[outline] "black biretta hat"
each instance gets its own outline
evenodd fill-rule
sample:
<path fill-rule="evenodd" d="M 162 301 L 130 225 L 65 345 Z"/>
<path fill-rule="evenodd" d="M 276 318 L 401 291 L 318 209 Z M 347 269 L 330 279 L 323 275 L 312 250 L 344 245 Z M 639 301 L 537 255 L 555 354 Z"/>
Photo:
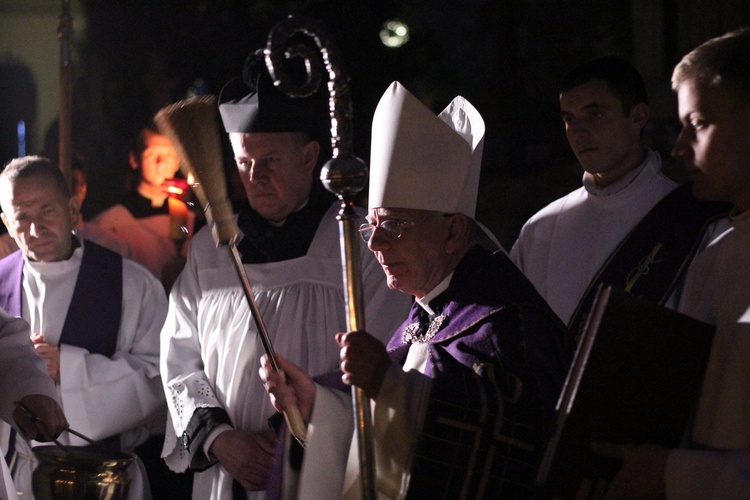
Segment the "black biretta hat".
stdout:
<path fill-rule="evenodd" d="M 252 133 L 259 132 L 306 132 L 312 139 L 323 143 L 330 127 L 325 89 L 324 85 L 311 96 L 304 98 L 294 98 L 286 96 L 274 86 L 265 64 L 263 51 L 259 49 L 250 55 L 246 61 L 242 76 L 232 80 L 225 85 L 219 96 L 219 109 L 226 132 Z"/>

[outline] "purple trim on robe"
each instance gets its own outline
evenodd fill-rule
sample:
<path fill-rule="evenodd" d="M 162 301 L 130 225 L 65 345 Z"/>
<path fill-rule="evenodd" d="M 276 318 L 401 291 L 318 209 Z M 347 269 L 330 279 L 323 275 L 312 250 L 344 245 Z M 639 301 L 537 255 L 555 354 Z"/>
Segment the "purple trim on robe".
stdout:
<path fill-rule="evenodd" d="M 85 348 L 90 352 L 110 357 L 115 354 L 122 308 L 122 256 L 87 240 L 80 269 L 70 304 L 62 330 L 59 343 Z M 23 278 L 24 259 L 21 249 L 0 260 L 0 306 L 10 314 L 18 317 L 22 317 Z"/>
<path fill-rule="evenodd" d="M 269 471 L 269 475 L 267 481 L 266 497 L 270 500 L 280 499 L 283 498 L 283 490 L 284 478 L 283 480 L 284 461 L 289 459 L 285 444 L 288 432 L 286 424 L 282 420 L 277 431 L 277 444 L 274 451 L 274 457 L 273 464 Z"/>
<path fill-rule="evenodd" d="M 487 395 L 504 397 L 517 401 L 498 413 L 510 418 L 503 427 L 520 432 L 509 434 L 521 440 L 521 430 L 529 439 L 529 449 L 506 453 L 505 447 L 499 446 L 494 453 L 509 467 L 498 466 L 512 477 L 517 469 L 525 475 L 520 484 L 527 489 L 533 484 L 533 467 L 541 446 L 539 439 L 546 424 L 552 423 L 557 397 L 562 386 L 572 354 L 563 349 L 565 327 L 529 282 L 502 251 L 491 255 L 477 247 L 468 252 L 456 269 L 449 288 L 430 304 L 445 304 L 438 312 L 447 316 L 436 335 L 428 341 L 431 354 L 426 373 L 438 382 L 434 386 L 428 413 L 440 414 L 443 409 L 450 408 L 451 415 L 463 411 L 450 401 L 441 407 L 434 407 L 436 393 L 465 393 L 454 389 L 470 377 L 487 386 L 484 397 L 465 395 L 475 407 L 486 400 Z M 389 355 L 402 365 L 409 350 L 402 338 L 405 326 L 419 321 L 419 305 L 414 303 L 407 319 L 395 332 L 388 345 Z M 278 453 L 285 448 L 280 440 L 269 480 L 268 499 L 280 498 L 283 483 L 282 464 L 289 457 Z M 333 387 L 342 387 L 339 371 L 315 377 L 316 382 Z M 450 457 L 465 446 L 452 447 L 454 443 L 437 438 L 441 457 Z M 476 370 L 497 369 L 499 362 L 503 379 L 493 386 L 494 377 L 475 377 Z M 436 443 L 421 434 L 418 450 L 431 452 Z M 433 489 L 428 492 L 410 490 L 409 495 L 422 498 L 432 498 L 444 493 Z M 492 421 L 480 429 L 485 437 L 494 435 L 498 430 Z M 425 475 L 416 452 L 413 472 L 419 474 L 414 484 Z M 515 377 L 524 382 L 504 392 L 505 380 L 516 381 Z M 467 415 L 484 414 L 467 407 Z M 478 367 L 477 362 L 487 362 L 490 368 Z M 479 475 L 484 471 L 469 469 L 469 473 Z M 458 463 L 458 470 L 466 465 Z"/>
<path fill-rule="evenodd" d="M 407 498 L 459 497 L 486 498 L 489 491 L 502 498 L 533 498 L 535 468 L 541 453 L 545 429 L 553 422 L 555 407 L 572 355 L 564 349 L 565 327 L 515 265 L 501 251 L 492 255 L 476 247 L 466 255 L 456 269 L 448 289 L 429 304 L 445 317 L 435 335 L 428 341 L 429 357 L 425 372 L 434 380 L 422 430 L 416 443 Z M 388 346 L 392 358 L 401 361 L 409 349 L 401 337 L 406 326 L 417 321 L 419 306 L 415 304 L 406 322 L 396 331 Z"/>
<path fill-rule="evenodd" d="M 116 351 L 122 308 L 123 282 L 122 259 L 120 255 L 90 241 L 86 241 L 80 269 L 60 338 L 60 343 L 82 347 L 94 353 L 112 357 Z"/>
<path fill-rule="evenodd" d="M 466 335 L 467 331 L 492 316 L 510 308 L 521 307 L 534 310 L 541 326 L 550 332 L 555 341 L 563 345 L 565 327 L 530 283 L 503 252 L 497 252 L 491 256 L 476 247 L 467 254 L 456 269 L 449 288 L 434 301 L 444 300 L 445 304 L 440 313 L 446 316 L 439 331 L 427 343 L 435 348 L 441 346 L 455 359 L 470 368 L 476 360 L 475 352 L 488 352 L 488 346 L 474 345 L 471 335 Z M 558 352 L 549 345 L 536 344 L 537 336 L 527 336 L 525 340 L 529 356 L 540 355 L 532 360 L 553 366 L 536 366 L 546 373 L 559 373 L 559 366 L 568 366 L 572 357 L 572 351 Z M 405 326 L 418 321 L 419 305 L 414 303 L 407 319 L 396 331 L 390 340 L 387 347 L 393 359 L 403 363 L 407 351 L 402 338 Z M 426 375 L 433 377 L 433 364 L 428 363 Z M 555 382 L 562 384 L 562 379 Z"/>
<path fill-rule="evenodd" d="M 24 262 L 22 250 L 18 250 L 0 260 L 0 307 L 13 316 L 22 317 L 22 292 L 21 288 L 23 267 Z"/>
<path fill-rule="evenodd" d="M 81 347 L 93 353 L 111 357 L 116 351 L 122 308 L 123 284 L 122 267 L 122 256 L 87 240 L 85 247 L 77 280 L 61 334 L 59 343 Z M 0 306 L 14 316 L 22 317 L 23 277 L 24 258 L 21 250 L 19 250 L 0 260 Z M 103 440 L 104 447 L 120 451 L 119 434 Z"/>

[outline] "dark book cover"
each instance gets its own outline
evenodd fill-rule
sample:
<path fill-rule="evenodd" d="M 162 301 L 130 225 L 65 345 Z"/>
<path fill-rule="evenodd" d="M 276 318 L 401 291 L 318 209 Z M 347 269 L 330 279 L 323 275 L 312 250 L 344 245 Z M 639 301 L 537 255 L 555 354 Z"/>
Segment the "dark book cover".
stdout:
<path fill-rule="evenodd" d="M 558 404 L 555 428 L 539 467 L 537 482 L 550 494 L 556 497 L 573 498 L 582 479 L 610 481 L 619 468 L 619 461 L 596 456 L 590 451 L 590 442 L 606 442 L 620 444 L 652 443 L 670 448 L 678 445 L 681 441 L 698 399 L 712 343 L 714 327 L 620 290 L 601 286 L 594 302 Z"/>

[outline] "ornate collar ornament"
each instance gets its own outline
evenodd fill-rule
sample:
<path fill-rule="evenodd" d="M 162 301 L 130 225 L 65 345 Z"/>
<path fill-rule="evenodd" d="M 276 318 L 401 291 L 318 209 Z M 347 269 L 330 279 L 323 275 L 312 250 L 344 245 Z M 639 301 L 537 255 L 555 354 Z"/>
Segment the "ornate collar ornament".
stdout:
<path fill-rule="evenodd" d="M 432 340 L 439 330 L 447 317 L 443 314 L 438 314 L 431 317 L 426 328 L 423 321 L 416 322 L 409 325 L 404 330 L 402 339 L 405 344 L 411 344 L 415 342 L 426 343 Z"/>

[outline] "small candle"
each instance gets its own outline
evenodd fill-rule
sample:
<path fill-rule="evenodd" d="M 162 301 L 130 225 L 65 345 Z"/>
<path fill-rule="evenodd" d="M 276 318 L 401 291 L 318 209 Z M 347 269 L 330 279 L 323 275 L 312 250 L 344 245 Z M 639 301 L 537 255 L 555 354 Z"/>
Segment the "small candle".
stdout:
<path fill-rule="evenodd" d="M 187 236 L 187 228 L 188 208 L 186 204 L 180 200 L 172 197 L 168 197 L 168 204 L 170 219 L 170 238 L 175 241 L 183 241 Z"/>

